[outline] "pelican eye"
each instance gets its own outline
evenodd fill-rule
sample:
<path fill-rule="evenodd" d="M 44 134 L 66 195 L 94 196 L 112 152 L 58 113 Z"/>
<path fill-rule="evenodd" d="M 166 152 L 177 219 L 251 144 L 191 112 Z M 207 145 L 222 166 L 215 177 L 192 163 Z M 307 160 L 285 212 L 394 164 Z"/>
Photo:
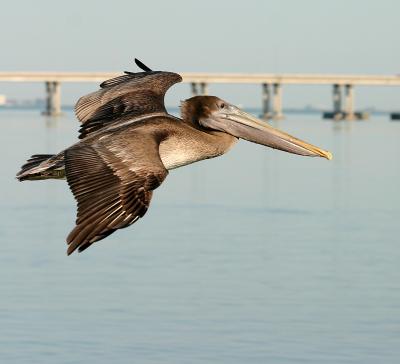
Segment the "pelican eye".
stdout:
<path fill-rule="evenodd" d="M 222 110 L 225 106 L 225 104 L 223 103 L 222 104 L 221 102 L 220 107 Z"/>

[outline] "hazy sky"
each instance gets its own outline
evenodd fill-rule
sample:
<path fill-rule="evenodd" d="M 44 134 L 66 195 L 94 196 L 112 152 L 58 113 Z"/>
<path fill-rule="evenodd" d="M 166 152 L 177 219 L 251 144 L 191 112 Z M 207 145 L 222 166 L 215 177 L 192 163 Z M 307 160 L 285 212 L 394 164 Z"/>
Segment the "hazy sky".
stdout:
<path fill-rule="evenodd" d="M 138 57 L 155 69 L 178 71 L 242 72 L 396 74 L 400 72 L 400 52 L 399 29 L 400 0 L 336 0 L 222 1 L 212 0 L 124 1 L 120 0 L 104 1 L 49 1 L 45 0 L 17 1 L 2 3 L 0 15 L 1 45 L 0 70 L 97 71 L 134 70 L 133 58 Z M 331 103 L 331 87 L 292 86 L 284 88 L 284 106 L 301 106 L 309 104 L 329 107 Z M 360 88 L 356 89 L 356 105 L 363 107 L 371 105 L 383 108 L 400 109 L 398 88 Z M 210 87 L 210 92 L 236 103 L 252 106 L 260 105 L 260 85 L 220 85 Z M 0 92 L 11 98 L 26 98 L 43 97 L 44 85 L 0 83 Z M 96 84 L 63 84 L 63 103 L 72 103 L 81 95 L 95 89 Z M 168 95 L 167 104 L 172 105 L 189 96 L 189 85 L 179 85 Z"/>

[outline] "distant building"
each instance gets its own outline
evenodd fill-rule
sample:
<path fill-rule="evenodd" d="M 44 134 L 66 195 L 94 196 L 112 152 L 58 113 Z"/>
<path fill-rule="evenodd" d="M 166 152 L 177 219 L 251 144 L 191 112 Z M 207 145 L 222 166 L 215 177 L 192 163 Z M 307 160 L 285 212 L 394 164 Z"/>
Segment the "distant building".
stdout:
<path fill-rule="evenodd" d="M 1 95 L 0 93 L 0 105 L 5 105 L 6 103 L 6 97 L 5 95 Z"/>

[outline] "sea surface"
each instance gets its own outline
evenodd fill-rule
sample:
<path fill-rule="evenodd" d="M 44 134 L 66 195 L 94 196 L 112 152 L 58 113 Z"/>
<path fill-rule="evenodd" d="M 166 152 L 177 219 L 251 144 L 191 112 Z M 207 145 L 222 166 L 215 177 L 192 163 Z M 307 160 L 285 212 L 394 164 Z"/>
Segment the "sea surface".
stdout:
<path fill-rule="evenodd" d="M 119 231 L 80 254 L 66 255 L 65 237 L 74 226 L 75 202 L 65 181 L 17 182 L 14 177 L 20 166 L 31 154 L 57 152 L 75 142 L 79 125 L 70 111 L 57 120 L 47 119 L 37 111 L 0 111 L 1 199 L 0 222 L 0 363 L 90 363 L 191 363 L 271 363 L 278 364 L 301 363 L 400 363 L 400 122 L 390 122 L 388 116 L 373 117 L 367 121 L 341 122 L 323 121 L 319 115 L 287 115 L 286 119 L 272 124 L 332 152 L 334 160 L 295 156 L 242 141 L 227 155 L 172 171 L 160 188 L 155 191 L 150 209 L 144 218 L 129 228 Z"/>

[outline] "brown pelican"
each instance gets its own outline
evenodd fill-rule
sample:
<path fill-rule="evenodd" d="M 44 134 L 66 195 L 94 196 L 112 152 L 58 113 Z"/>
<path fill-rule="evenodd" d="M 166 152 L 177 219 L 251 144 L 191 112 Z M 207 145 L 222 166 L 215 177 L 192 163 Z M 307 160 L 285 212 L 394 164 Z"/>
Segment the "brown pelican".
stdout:
<path fill-rule="evenodd" d="M 168 114 L 164 105 L 164 95 L 172 85 L 181 81 L 181 76 L 175 73 L 152 70 L 139 61 L 134 61 L 144 72 L 133 73 L 129 72 L 101 83 L 99 90 L 79 99 L 75 108 L 76 116 L 82 124 L 78 143 L 55 155 L 33 155 L 16 175 L 19 180 L 66 179 L 77 202 L 77 213 L 76 226 L 67 237 L 68 255 L 78 248 L 80 252 L 119 229 L 129 226 L 145 214 L 149 206 L 153 192 L 165 180 L 169 170 L 226 153 L 240 138 L 284 151 L 305 156 L 316 156 L 331 159 L 331 153 L 289 135 L 270 126 L 266 123 L 215 96 L 196 96 L 181 102 L 181 119 Z"/>

